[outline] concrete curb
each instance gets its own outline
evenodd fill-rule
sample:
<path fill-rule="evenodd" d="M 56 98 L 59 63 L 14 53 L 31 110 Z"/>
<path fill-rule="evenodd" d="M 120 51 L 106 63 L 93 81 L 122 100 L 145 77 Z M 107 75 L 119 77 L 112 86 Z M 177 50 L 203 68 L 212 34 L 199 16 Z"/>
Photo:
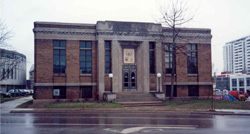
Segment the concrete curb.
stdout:
<path fill-rule="evenodd" d="M 104 109 L 92 108 L 82 109 L 78 108 L 70 109 L 48 109 L 43 108 L 39 109 L 15 109 L 10 112 L 11 113 L 162 113 L 181 114 L 192 114 L 211 115 L 235 115 L 250 116 L 250 113 L 243 113 L 227 112 L 217 111 L 213 112 L 207 111 L 190 111 L 166 110 L 147 110 L 140 109 L 136 110 L 132 110 L 120 108 L 114 109 Z"/>

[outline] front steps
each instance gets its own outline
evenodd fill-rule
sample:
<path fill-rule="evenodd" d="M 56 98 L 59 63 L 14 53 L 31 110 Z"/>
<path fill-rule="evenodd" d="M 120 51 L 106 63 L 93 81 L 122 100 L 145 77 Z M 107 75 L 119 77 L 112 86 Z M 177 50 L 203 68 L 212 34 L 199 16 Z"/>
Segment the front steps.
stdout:
<path fill-rule="evenodd" d="M 139 107 L 156 106 L 163 106 L 162 101 L 161 101 L 152 94 L 151 93 L 135 92 L 119 92 L 121 93 L 117 93 L 117 95 L 116 102 L 120 103 L 123 107 Z"/>

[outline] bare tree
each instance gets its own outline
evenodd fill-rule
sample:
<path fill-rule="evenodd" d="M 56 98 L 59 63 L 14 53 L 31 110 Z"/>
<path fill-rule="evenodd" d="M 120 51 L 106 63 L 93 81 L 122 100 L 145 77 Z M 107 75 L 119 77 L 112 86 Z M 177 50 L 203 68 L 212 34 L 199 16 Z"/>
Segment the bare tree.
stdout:
<path fill-rule="evenodd" d="M 17 53 L 10 51 L 3 49 L 9 47 L 8 41 L 12 38 L 12 34 L 11 30 L 9 30 L 5 24 L 0 20 L 0 54 L 0 81 L 7 79 L 10 77 L 13 77 L 14 73 L 16 73 L 16 71 L 19 66 L 19 65 L 22 61 L 21 57 L 15 54 Z"/>
<path fill-rule="evenodd" d="M 188 40 L 178 34 L 182 31 L 181 26 L 193 20 L 194 16 L 195 15 L 190 15 L 188 10 L 189 10 L 186 5 L 187 4 L 182 1 L 175 0 L 169 3 L 167 8 L 162 8 L 160 9 L 161 15 L 160 23 L 164 26 L 169 28 L 172 35 L 164 35 L 164 34 L 160 37 L 160 41 L 163 43 L 167 43 L 166 42 L 165 40 L 167 36 L 170 36 L 172 40 L 173 41 L 165 46 L 169 47 L 165 50 L 172 54 L 172 60 L 171 64 L 172 68 L 171 73 L 171 89 L 170 100 L 173 100 L 174 87 L 176 67 L 176 55 L 181 54 L 188 55 L 182 50 L 187 47 L 185 46 L 176 44 L 176 41 L 179 40 L 184 40 L 188 41 Z"/>
<path fill-rule="evenodd" d="M 8 46 L 7 41 L 11 39 L 12 38 L 12 34 L 11 30 L 9 30 L 5 24 L 0 20 L 0 47 L 4 47 Z"/>

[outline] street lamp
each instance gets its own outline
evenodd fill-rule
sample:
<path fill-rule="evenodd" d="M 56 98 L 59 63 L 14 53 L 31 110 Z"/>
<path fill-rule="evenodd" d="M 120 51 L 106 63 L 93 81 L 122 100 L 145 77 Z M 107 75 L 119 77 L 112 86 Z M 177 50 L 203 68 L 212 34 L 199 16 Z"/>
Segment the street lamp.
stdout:
<path fill-rule="evenodd" d="M 160 80 L 161 80 L 160 77 L 161 77 L 161 73 L 157 73 L 157 89 L 159 93 L 160 91 L 160 85 L 161 87 Z"/>
<path fill-rule="evenodd" d="M 112 92 L 112 82 L 113 74 L 111 73 L 110 72 L 109 76 L 111 83 L 111 94 Z"/>

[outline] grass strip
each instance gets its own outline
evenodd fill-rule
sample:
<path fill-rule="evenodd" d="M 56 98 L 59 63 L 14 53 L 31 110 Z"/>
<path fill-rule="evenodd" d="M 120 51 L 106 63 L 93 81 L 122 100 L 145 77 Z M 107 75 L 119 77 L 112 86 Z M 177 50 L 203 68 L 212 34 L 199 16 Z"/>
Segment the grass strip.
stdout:
<path fill-rule="evenodd" d="M 122 105 L 121 105 L 117 103 L 87 103 L 73 102 L 69 102 L 67 103 L 56 103 L 48 104 L 43 107 L 48 108 L 122 108 Z"/>
<path fill-rule="evenodd" d="M 15 97 L 1 98 L 0 96 L 0 103 L 2 103 L 13 100 L 20 98 L 21 97 Z"/>
<path fill-rule="evenodd" d="M 28 101 L 17 106 L 17 108 L 27 108 L 31 105 L 33 104 L 33 100 L 29 100 L 31 101 Z"/>
<path fill-rule="evenodd" d="M 173 101 L 163 102 L 164 105 L 171 108 L 182 109 L 211 109 L 212 105 L 212 100 L 189 100 L 187 101 Z M 250 110 L 250 102 L 239 101 L 235 101 L 219 100 L 214 100 L 214 108 L 217 109 L 241 109 Z"/>

